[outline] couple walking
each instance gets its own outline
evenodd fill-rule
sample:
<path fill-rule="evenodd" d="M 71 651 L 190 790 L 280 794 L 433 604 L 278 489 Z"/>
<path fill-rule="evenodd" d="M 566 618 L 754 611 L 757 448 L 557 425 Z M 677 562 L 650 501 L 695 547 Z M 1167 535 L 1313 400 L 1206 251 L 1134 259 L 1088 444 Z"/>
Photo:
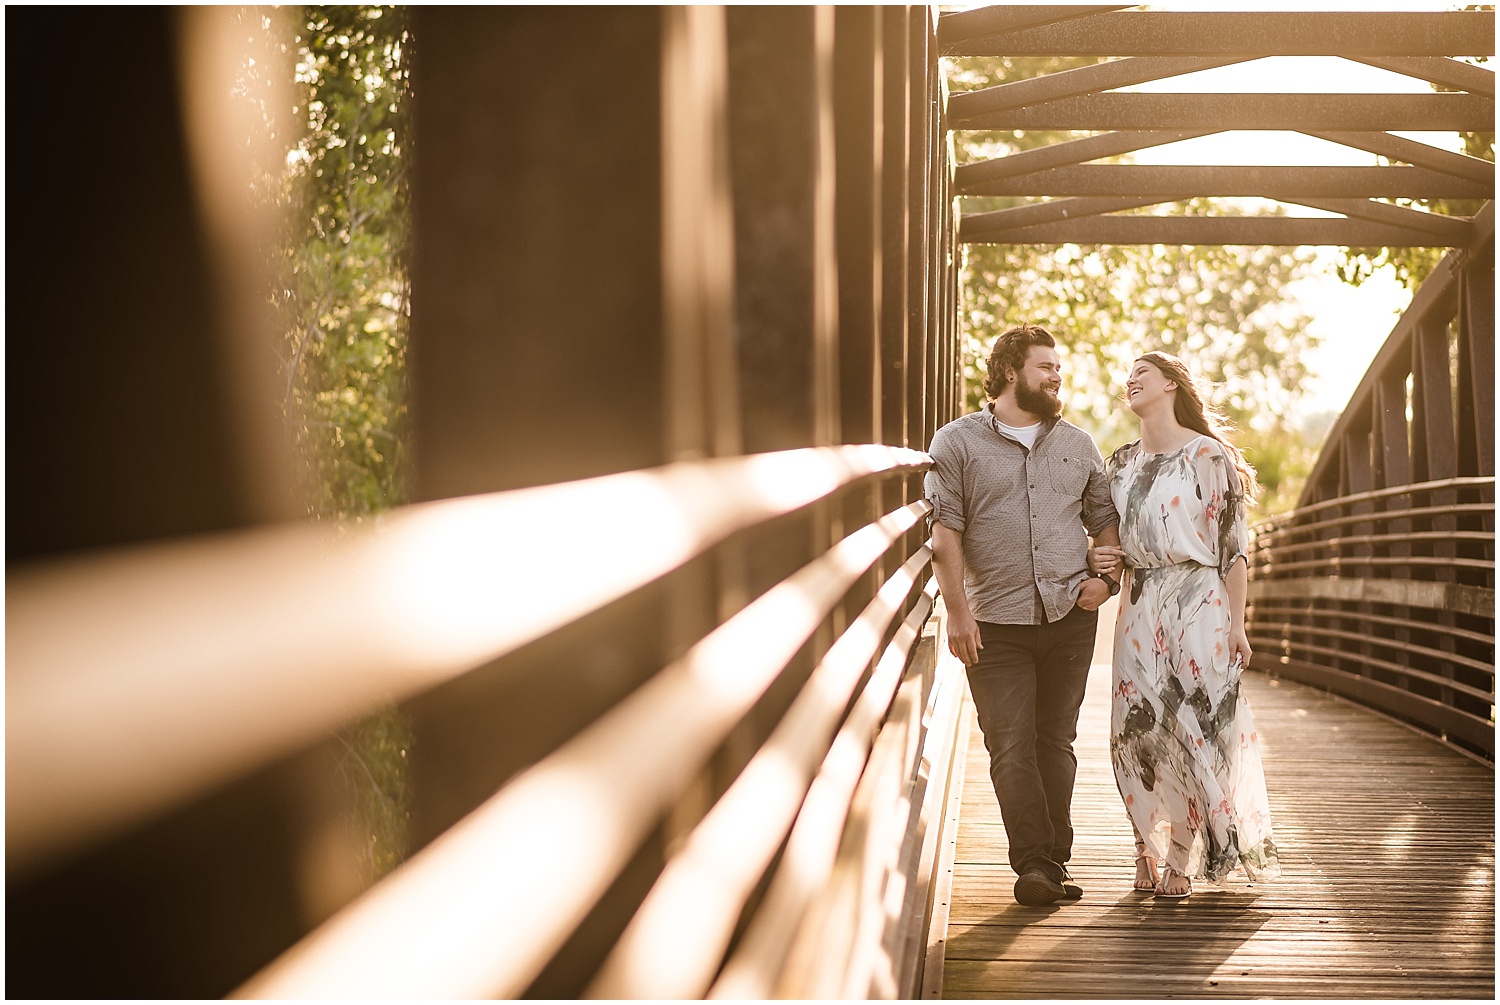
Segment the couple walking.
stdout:
<path fill-rule="evenodd" d="M 1068 872 L 1073 836 L 1069 812 L 1077 763 L 1072 747 L 1094 645 L 1099 606 L 1123 592 L 1114 638 L 1110 757 L 1136 840 L 1136 889 L 1172 899 L 1189 895 L 1193 877 L 1217 883 L 1239 867 L 1252 879 L 1274 879 L 1279 869 L 1251 712 L 1239 692 L 1239 675 L 1251 655 L 1244 624 L 1247 577 L 1246 501 L 1255 493 L 1254 473 L 1224 435 L 1181 360 L 1160 352 L 1136 359 L 1127 382 L 1127 404 L 1141 421 L 1141 439 L 1117 450 L 1106 464 L 1088 434 L 1060 418 L 1060 364 L 1053 337 L 1038 325 L 1020 325 L 1000 334 L 988 359 L 984 409 L 943 426 L 928 449 L 935 461 L 926 486 L 933 513 L 934 569 L 947 605 L 949 650 L 965 664 L 1008 839 L 1017 901 L 1032 906 L 1079 898 L 1084 893 Z"/>

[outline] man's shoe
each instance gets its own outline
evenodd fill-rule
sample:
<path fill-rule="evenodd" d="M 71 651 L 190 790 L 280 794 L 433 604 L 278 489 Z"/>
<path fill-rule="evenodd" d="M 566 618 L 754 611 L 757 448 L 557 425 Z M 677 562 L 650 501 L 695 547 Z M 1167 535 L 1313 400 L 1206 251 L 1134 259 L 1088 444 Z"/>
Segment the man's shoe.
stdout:
<path fill-rule="evenodd" d="M 1014 894 L 1016 901 L 1025 906 L 1046 906 L 1066 897 L 1064 886 L 1053 880 L 1040 870 L 1031 870 L 1020 876 L 1014 885 Z"/>
<path fill-rule="evenodd" d="M 1064 867 L 1061 885 L 1064 892 L 1061 899 L 1066 900 L 1077 900 L 1082 898 L 1084 892 L 1082 888 L 1074 881 L 1066 867 Z"/>

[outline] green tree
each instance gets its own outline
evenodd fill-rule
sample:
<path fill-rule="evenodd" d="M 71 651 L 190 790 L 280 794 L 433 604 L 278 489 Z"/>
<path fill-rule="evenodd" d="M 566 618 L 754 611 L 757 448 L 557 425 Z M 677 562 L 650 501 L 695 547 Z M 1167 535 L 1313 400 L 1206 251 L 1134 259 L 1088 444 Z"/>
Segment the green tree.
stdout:
<path fill-rule="evenodd" d="M 298 469 L 301 494 L 309 517 L 345 527 L 402 502 L 405 457 L 406 357 L 410 293 L 408 262 L 409 198 L 405 154 L 410 128 L 410 34 L 404 9 L 375 6 L 239 8 L 233 12 L 249 46 L 240 76 L 240 94 L 258 109 L 265 138 L 277 155 L 255 180 L 255 195 L 282 224 L 278 242 L 266 251 L 273 281 L 269 296 L 281 325 L 276 352 L 284 375 L 280 406 Z M 397 708 L 386 708 L 336 737 L 333 769 L 342 780 L 356 831 L 364 838 L 353 854 L 365 883 L 373 882 L 403 860 L 409 849 L 411 724 Z"/>
<path fill-rule="evenodd" d="M 1106 452 L 1137 436 L 1135 419 L 1122 404 L 1123 381 L 1132 360 L 1142 351 L 1158 348 L 1180 356 L 1211 385 L 1213 401 L 1240 430 L 1237 440 L 1260 472 L 1265 489 L 1262 503 L 1273 504 L 1296 494 L 1311 462 L 1298 452 L 1297 418 L 1306 371 L 1302 361 L 1314 343 L 1299 309 L 1281 299 L 1278 291 L 1307 272 L 1313 256 L 1307 248 L 973 244 L 965 247 L 962 271 L 965 376 L 969 409 L 980 407 L 984 359 L 996 334 L 1022 320 L 1044 323 L 1058 336 L 1066 373 L 1069 417 L 1090 431 Z M 950 61 L 948 79 L 955 90 L 975 89 L 1097 62 L 1093 59 L 967 57 Z M 975 132 L 956 134 L 961 162 L 986 159 L 1088 135 L 1051 132 Z M 1207 199 L 1141 211 L 1193 215 L 1213 211 Z M 965 212 L 1003 208 L 1026 201 L 1012 198 L 967 198 Z"/>

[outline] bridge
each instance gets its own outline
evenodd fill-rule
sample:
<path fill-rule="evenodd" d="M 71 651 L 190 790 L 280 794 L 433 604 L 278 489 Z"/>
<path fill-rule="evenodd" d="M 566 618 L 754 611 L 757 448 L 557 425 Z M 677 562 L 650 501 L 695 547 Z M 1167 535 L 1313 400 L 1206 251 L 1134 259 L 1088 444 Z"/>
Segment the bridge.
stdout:
<path fill-rule="evenodd" d="M 925 7 L 418 9 L 415 16 L 410 504 L 353 527 L 299 521 L 271 373 L 260 244 L 269 226 L 238 197 L 248 175 L 225 82 L 243 41 L 215 9 L 91 12 L 61 76 L 48 46 L 12 47 L 13 102 L 8 283 L 6 758 L 7 992 L 15 997 L 1493 997 L 1494 466 L 1493 164 L 1397 136 L 1396 131 L 1493 129 L 1493 74 L 1451 57 L 1493 54 L 1493 13 L 1161 13 L 1117 6 L 999 6 L 946 15 Z M 947 655 L 920 488 L 931 433 L 962 410 L 957 256 L 973 242 L 1419 246 L 1451 249 L 1390 335 L 1328 439 L 1297 508 L 1255 527 L 1247 684 L 1261 729 L 1285 880 L 1159 907 L 1129 892 L 1129 839 L 1103 748 L 1107 666 L 1098 661 L 1080 732 L 1080 904 L 1046 911 L 1015 905 L 962 669 Z M 1146 95 L 1117 88 L 1265 55 L 1338 55 L 1433 82 L 1431 95 Z M 1210 131 L 1294 128 L 1388 158 L 1370 169 L 1153 168 L 1093 162 Z M 950 96 L 938 63 L 945 53 L 1113 57 L 1105 62 Z M 1065 130 L 1092 134 L 987 162 L 956 165 L 951 134 L 964 129 Z M 1324 210 L 1324 217 L 1155 216 L 1137 210 L 1200 196 L 1259 196 Z M 383 876 L 362 868 L 373 835 L 351 824 L 375 812 L 398 818 L 403 861 Z M 1382 199 L 1485 200 L 1473 215 L 1440 215 Z M 999 210 L 964 212 L 964 196 L 1047 198 Z M 12 39 L 47 30 L 39 16 L 11 13 Z M 352 756 L 357 729 L 387 760 Z"/>

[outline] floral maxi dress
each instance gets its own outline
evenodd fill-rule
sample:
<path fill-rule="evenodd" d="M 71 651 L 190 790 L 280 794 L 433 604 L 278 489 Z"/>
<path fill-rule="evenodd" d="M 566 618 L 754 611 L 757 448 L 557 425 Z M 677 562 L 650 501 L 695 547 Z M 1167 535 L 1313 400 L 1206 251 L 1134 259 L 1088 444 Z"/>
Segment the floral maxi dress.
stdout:
<path fill-rule="evenodd" d="M 1238 473 L 1226 449 L 1211 437 L 1199 436 L 1177 451 L 1149 454 L 1136 442 L 1116 450 L 1106 467 L 1114 503 L 1122 519 L 1119 529 L 1126 565 L 1113 652 L 1111 754 L 1118 787 L 1132 822 L 1151 856 L 1191 876 L 1219 884 L 1239 866 L 1252 881 L 1280 875 L 1259 749 L 1249 706 L 1240 694 L 1239 669 L 1230 665 L 1231 610 L 1224 578 L 1234 561 L 1247 555 L 1246 522 Z"/>

